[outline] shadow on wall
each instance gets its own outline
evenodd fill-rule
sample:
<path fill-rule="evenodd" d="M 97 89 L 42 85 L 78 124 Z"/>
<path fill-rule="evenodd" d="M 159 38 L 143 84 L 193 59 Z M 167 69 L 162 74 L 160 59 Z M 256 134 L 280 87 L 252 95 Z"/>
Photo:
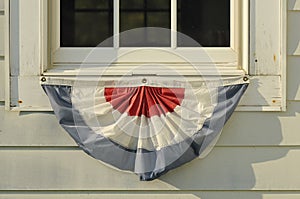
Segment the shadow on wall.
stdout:
<path fill-rule="evenodd" d="M 300 53 L 300 41 L 299 32 L 297 27 L 299 26 L 299 19 L 298 12 L 290 12 L 289 15 L 287 30 L 288 36 L 287 34 L 288 50 L 288 55 L 296 55 Z M 299 9 L 300 5 L 299 3 L 297 4 L 295 4 L 299 1 L 292 0 L 295 2 L 291 2 L 289 6 L 289 9 L 294 10 L 295 8 L 295 10 Z"/>
<path fill-rule="evenodd" d="M 222 134 L 217 144 L 210 154 L 204 159 L 198 159 L 168 173 L 160 178 L 164 182 L 180 190 L 200 190 L 193 195 L 198 198 L 205 199 L 214 198 L 212 195 L 225 198 L 232 198 L 233 192 L 227 192 L 223 197 L 223 192 L 218 193 L 212 192 L 209 195 L 207 191 L 212 190 L 241 191 L 239 197 L 244 194 L 248 197 L 249 192 L 243 192 L 249 190 L 270 190 L 279 185 L 283 184 L 282 180 L 288 180 L 288 176 L 283 179 L 276 177 L 278 173 L 282 173 L 284 168 L 277 166 L 281 163 L 280 159 L 286 156 L 290 149 L 285 147 L 278 147 L 283 140 L 283 132 L 287 135 L 287 129 L 281 125 L 285 122 L 281 118 L 290 120 L 295 115 L 295 111 L 300 113 L 300 107 L 289 106 L 287 112 L 235 112 L 232 117 L 225 126 Z M 251 193 L 252 198 L 263 198 L 263 193 L 256 193 Z"/>

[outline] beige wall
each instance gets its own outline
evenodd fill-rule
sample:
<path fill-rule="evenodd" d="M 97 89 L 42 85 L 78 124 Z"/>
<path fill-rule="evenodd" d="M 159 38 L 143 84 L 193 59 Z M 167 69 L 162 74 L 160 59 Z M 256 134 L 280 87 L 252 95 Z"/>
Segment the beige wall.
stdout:
<path fill-rule="evenodd" d="M 300 91 L 299 87 L 300 61 L 300 0 L 289 0 L 288 27 L 288 62 L 287 71 L 288 75 L 287 90 L 288 105 L 287 112 L 276 113 L 258 112 L 236 112 L 226 126 L 217 145 L 209 156 L 202 160 L 196 160 L 175 170 L 152 182 L 139 182 L 137 176 L 112 169 L 91 158 L 81 151 L 67 134 L 58 125 L 54 115 L 50 113 L 40 112 L 21 113 L 4 111 L 4 107 L 0 107 L 0 198 L 114 198 L 186 198 L 213 199 L 217 198 L 230 199 L 240 198 L 287 199 L 300 199 Z M 0 74 L 3 75 L 4 54 L 1 54 L 3 35 L 0 31 Z M 0 102 L 4 97 L 3 86 L 4 78 L 0 75 Z M 0 12 L 2 5 L 3 0 L 0 0 Z M 0 15 L 0 23 L 3 16 Z"/>

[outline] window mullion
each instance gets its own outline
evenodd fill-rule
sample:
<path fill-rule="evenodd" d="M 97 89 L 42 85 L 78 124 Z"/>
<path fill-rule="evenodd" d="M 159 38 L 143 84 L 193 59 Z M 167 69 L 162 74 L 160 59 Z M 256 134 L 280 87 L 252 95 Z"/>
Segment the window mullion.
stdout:
<path fill-rule="evenodd" d="M 171 48 L 176 48 L 177 46 L 177 0 L 171 0 Z"/>
<path fill-rule="evenodd" d="M 120 15 L 120 7 L 119 0 L 112 0 L 114 1 L 113 8 L 113 28 L 114 34 L 113 39 L 114 37 L 113 41 L 113 44 L 114 48 L 119 48 L 119 31 Z"/>

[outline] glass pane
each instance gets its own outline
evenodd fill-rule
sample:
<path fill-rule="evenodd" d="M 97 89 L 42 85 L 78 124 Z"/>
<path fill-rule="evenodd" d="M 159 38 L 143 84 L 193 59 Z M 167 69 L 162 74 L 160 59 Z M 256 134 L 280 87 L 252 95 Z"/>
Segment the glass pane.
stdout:
<path fill-rule="evenodd" d="M 120 32 L 122 32 L 133 29 L 137 28 L 148 27 L 157 27 L 171 29 L 171 17 L 170 0 L 120 0 Z M 127 47 L 141 47 L 152 46 L 165 47 L 170 46 L 170 37 L 171 33 L 170 30 L 165 31 L 158 31 L 164 33 L 156 33 L 155 29 L 146 31 L 144 30 L 138 30 L 131 34 L 135 36 L 130 36 L 129 33 L 125 35 L 121 33 L 120 42 L 120 46 Z"/>
<path fill-rule="evenodd" d="M 177 0 L 178 7 L 177 16 L 177 23 L 178 31 L 183 33 L 187 35 L 204 47 L 230 47 L 230 0 Z M 178 38 L 178 46 L 185 47 L 195 46 L 195 43 L 182 38 L 179 33 Z"/>
<path fill-rule="evenodd" d="M 109 7 L 109 1 L 105 0 L 75 0 L 75 8 L 78 9 L 108 9 Z"/>
<path fill-rule="evenodd" d="M 61 0 L 61 8 L 60 31 L 61 37 L 60 39 L 61 47 L 94 47 L 99 45 L 107 47 L 108 46 L 112 47 L 113 45 L 112 39 L 108 40 L 113 34 L 113 9 L 112 0 Z"/>
<path fill-rule="evenodd" d="M 97 46 L 103 41 L 111 36 L 110 26 L 109 22 L 109 16 L 108 14 L 103 12 L 97 13 L 91 13 L 88 12 L 84 13 L 76 13 L 75 16 L 75 34 L 74 45 L 79 46 Z M 103 23 L 99 24 L 100 20 Z"/>
<path fill-rule="evenodd" d="M 146 24 L 150 27 L 155 27 L 170 28 L 170 14 L 166 12 L 149 12 L 147 16 L 148 18 L 148 24 Z M 162 20 L 163 19 L 165 20 Z"/>
<path fill-rule="evenodd" d="M 170 5 L 170 0 L 166 1 L 162 0 L 148 0 L 147 3 L 148 4 L 147 7 L 151 9 L 158 9 L 156 10 L 168 9 L 166 10 L 170 9 L 171 3 Z"/>
<path fill-rule="evenodd" d="M 121 32 L 127 30 L 133 29 L 136 28 L 144 27 L 144 13 L 140 12 L 122 12 L 120 16 L 121 18 Z"/>
<path fill-rule="evenodd" d="M 144 0 L 120 0 L 120 8 L 123 9 L 130 9 L 128 10 L 137 9 L 143 9 L 144 7 Z"/>

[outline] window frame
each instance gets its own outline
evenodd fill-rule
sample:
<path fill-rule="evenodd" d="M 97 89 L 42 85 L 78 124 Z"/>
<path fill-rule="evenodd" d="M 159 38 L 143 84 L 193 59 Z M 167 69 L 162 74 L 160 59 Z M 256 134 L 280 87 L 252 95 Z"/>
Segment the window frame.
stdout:
<path fill-rule="evenodd" d="M 177 28 L 177 0 L 171 0 L 171 47 L 154 47 L 154 49 L 164 49 L 179 55 L 190 54 L 195 54 L 195 56 L 203 57 L 208 55 L 213 63 L 223 72 L 227 74 L 229 73 L 237 75 L 248 74 L 248 62 L 249 36 L 248 34 L 249 20 L 248 16 L 249 12 L 248 0 L 230 0 L 231 13 L 230 16 L 231 21 L 230 34 L 230 47 L 208 47 L 204 48 L 190 47 L 177 47 L 177 36 L 176 32 Z M 120 0 L 113 0 L 114 10 L 113 19 L 114 23 L 113 28 L 114 38 L 113 47 L 94 48 L 72 47 L 60 47 L 60 0 L 53 0 L 49 2 L 50 27 L 51 31 L 50 52 L 50 69 L 49 66 L 46 75 L 59 75 L 60 71 L 64 72 L 66 74 L 75 75 L 71 72 L 66 72 L 71 64 L 76 70 L 82 62 L 89 65 L 89 62 L 85 60 L 86 56 L 92 52 L 97 52 L 96 55 L 102 55 L 104 56 L 93 59 L 92 64 L 99 63 L 110 63 L 111 61 L 108 55 L 121 55 L 129 53 L 136 49 L 153 49 L 153 47 L 145 47 L 141 48 L 133 47 L 119 47 L 119 5 Z M 130 59 L 122 59 L 116 63 L 118 64 L 129 63 L 137 63 L 154 62 L 145 59 L 146 56 L 141 55 L 142 59 L 134 58 L 130 57 Z M 165 63 L 174 63 L 173 58 L 156 55 L 151 55 L 155 58 L 156 62 Z M 243 32 L 247 34 L 242 34 Z M 225 71 L 221 69 L 226 69 Z"/>
<path fill-rule="evenodd" d="M 72 70 L 60 70 L 49 74 L 49 66 L 51 66 L 49 51 L 49 28 L 48 23 L 49 18 L 48 5 L 46 1 L 34 0 L 23 1 L 21 0 L 6 0 L 5 13 L 9 14 L 9 28 L 6 33 L 9 37 L 9 43 L 6 54 L 9 55 L 9 62 L 5 63 L 6 77 L 6 106 L 7 110 L 20 111 L 52 111 L 48 99 L 41 88 L 40 83 L 41 77 L 49 75 L 52 76 L 65 76 Z M 249 66 L 250 84 L 236 111 L 286 111 L 286 58 L 287 0 L 253 0 L 249 6 L 244 5 L 245 12 L 249 11 L 250 22 L 248 27 L 244 26 L 239 28 L 250 31 L 244 32 L 246 36 L 242 43 L 247 42 L 247 45 L 241 47 L 248 51 L 247 60 L 243 60 L 243 66 Z M 274 15 L 271 17 L 262 9 L 267 6 L 271 7 Z M 227 69 L 228 75 L 234 75 L 235 70 Z M 264 46 L 270 44 L 277 44 L 264 49 Z M 270 26 L 262 26 L 270 23 Z"/>

